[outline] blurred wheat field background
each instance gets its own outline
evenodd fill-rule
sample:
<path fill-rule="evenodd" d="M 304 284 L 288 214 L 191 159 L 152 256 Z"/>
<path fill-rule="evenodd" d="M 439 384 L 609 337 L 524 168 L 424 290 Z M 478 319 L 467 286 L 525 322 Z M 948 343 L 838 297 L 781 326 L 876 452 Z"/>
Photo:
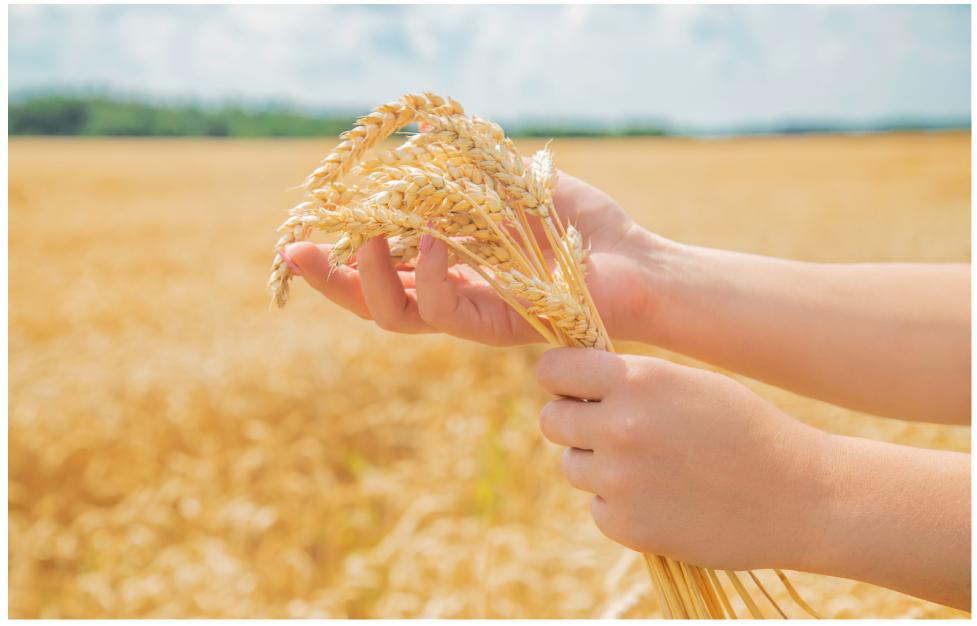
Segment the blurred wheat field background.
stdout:
<path fill-rule="evenodd" d="M 541 439 L 535 419 L 546 398 L 534 383 L 533 368 L 542 346 L 496 350 L 441 336 L 393 336 L 340 310 L 297 280 L 293 301 L 285 312 L 270 311 L 264 287 L 276 226 L 300 193 L 293 190 L 333 141 L 103 140 L 11 139 L 9 151 L 9 616 L 14 617 L 578 617 L 660 615 L 641 562 L 599 533 L 589 517 L 588 496 L 569 487 L 558 470 L 559 449 Z M 552 145 L 559 167 L 610 192 L 644 225 L 679 241 L 795 258 L 824 261 L 970 261 L 970 134 L 945 134 L 715 140 L 558 140 Z M 904 423 L 858 414 L 737 377 L 787 412 L 822 429 L 913 445 L 969 452 L 970 428 Z M 809 603 L 829 617 L 961 617 L 965 614 L 862 583 L 798 573 L 791 576 Z M 793 607 L 781 587 L 763 574 L 781 605 Z M 648 346 L 624 345 L 621 351 L 663 354 Z M 542 143 L 521 142 L 524 153 Z"/>

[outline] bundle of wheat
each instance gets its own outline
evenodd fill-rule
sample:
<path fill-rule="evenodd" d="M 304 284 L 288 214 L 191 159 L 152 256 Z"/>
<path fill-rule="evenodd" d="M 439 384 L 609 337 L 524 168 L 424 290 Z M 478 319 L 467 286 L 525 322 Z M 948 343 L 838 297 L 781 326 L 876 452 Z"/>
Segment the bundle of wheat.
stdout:
<path fill-rule="evenodd" d="M 330 253 L 333 265 L 348 263 L 369 239 L 378 236 L 395 238 L 390 251 L 399 263 L 410 264 L 417 255 L 419 237 L 426 234 L 447 244 L 456 262 L 470 266 L 551 345 L 614 350 L 585 282 L 586 247 L 578 230 L 560 220 L 552 200 L 558 174 L 548 147 L 537 152 L 527 164 L 498 125 L 466 114 L 459 103 L 432 94 L 410 95 L 379 107 L 356 124 L 305 181 L 306 199 L 292 210 L 283 224 L 269 283 L 275 305 L 282 307 L 288 300 L 290 272 L 281 249 L 290 243 L 308 238 L 314 230 L 342 235 Z M 644 555 L 664 616 L 675 618 L 720 618 L 737 617 L 715 571 L 655 555 Z M 384 139 L 415 121 L 422 128 L 400 147 L 365 158 Z M 725 572 L 753 618 L 764 616 L 735 572 Z M 776 571 L 791 597 L 810 615 L 817 617 L 780 571 Z M 747 574 L 780 615 L 786 617 L 752 571 Z M 536 232 L 542 232 L 553 259 L 546 257 Z M 348 175 L 356 184 L 341 182 Z"/>

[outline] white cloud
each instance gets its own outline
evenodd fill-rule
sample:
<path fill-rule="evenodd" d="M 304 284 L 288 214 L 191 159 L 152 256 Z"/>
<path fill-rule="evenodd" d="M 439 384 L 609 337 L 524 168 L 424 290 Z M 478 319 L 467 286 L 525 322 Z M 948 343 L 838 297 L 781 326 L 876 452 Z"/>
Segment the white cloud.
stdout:
<path fill-rule="evenodd" d="M 520 116 L 656 117 L 697 125 L 730 124 L 809 116 L 861 121 L 882 116 L 970 115 L 970 7 L 908 6 L 437 6 L 14 6 L 9 7 L 9 86 L 13 90 L 66 86 L 100 86 L 115 90 L 184 98 L 285 100 L 316 107 L 366 107 L 409 90 L 432 90 L 453 95 L 475 112 L 504 119 Z"/>

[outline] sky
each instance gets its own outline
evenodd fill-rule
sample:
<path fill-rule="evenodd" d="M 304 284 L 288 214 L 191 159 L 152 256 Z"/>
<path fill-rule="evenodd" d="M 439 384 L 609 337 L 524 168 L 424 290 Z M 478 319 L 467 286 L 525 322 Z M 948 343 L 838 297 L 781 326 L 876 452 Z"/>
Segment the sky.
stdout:
<path fill-rule="evenodd" d="M 380 5 L 284 6 L 22 5 L 9 7 L 9 87 L 11 94 L 40 90 L 89 89 L 168 100 L 209 102 L 282 103 L 304 108 L 363 111 L 408 91 L 432 91 L 457 98 L 470 112 L 500 120 L 592 119 L 610 123 L 639 119 L 702 127 L 723 127 L 800 120 L 827 120 L 856 123 L 902 118 L 938 120 L 970 118 L 970 6 L 582 6 L 436 6 Z"/>

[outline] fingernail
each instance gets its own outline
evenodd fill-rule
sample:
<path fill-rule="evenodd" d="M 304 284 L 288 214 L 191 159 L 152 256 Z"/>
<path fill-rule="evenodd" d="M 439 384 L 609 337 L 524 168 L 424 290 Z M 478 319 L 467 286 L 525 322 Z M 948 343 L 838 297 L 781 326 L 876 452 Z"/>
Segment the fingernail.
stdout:
<path fill-rule="evenodd" d="M 283 249 L 278 249 L 278 254 L 286 264 L 294 275 L 301 275 L 301 269 L 290 257 L 286 255 Z"/>
<path fill-rule="evenodd" d="M 420 239 L 419 246 L 420 251 L 426 253 L 430 251 L 432 245 L 434 240 L 432 236 L 428 234 L 423 234 Z"/>

